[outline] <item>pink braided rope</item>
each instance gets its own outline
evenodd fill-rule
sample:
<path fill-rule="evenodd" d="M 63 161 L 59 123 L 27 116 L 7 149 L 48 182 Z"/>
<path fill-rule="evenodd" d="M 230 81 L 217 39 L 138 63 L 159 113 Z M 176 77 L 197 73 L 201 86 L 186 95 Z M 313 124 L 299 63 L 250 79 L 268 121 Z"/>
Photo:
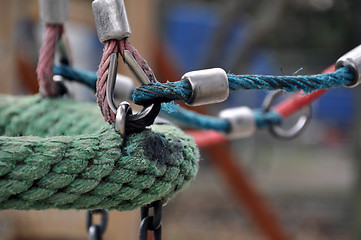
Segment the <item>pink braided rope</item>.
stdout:
<path fill-rule="evenodd" d="M 146 61 L 139 53 L 130 43 L 128 40 L 129 39 L 123 39 L 123 40 L 119 42 L 120 53 L 123 58 L 124 58 L 124 50 L 128 50 L 132 55 L 134 58 L 138 63 L 148 77 L 151 82 L 154 83 L 158 82 L 152 70 Z"/>
<path fill-rule="evenodd" d="M 53 81 L 53 70 L 55 51 L 56 44 L 58 40 L 61 36 L 63 32 L 63 25 L 55 25 L 47 24 L 44 34 L 43 39 L 42 45 L 40 51 L 37 69 L 36 71 L 38 76 L 38 80 L 39 86 L 43 94 L 48 97 L 52 97 L 57 96 L 57 90 Z"/>
<path fill-rule="evenodd" d="M 124 39 L 120 41 L 116 40 L 112 40 L 106 41 L 104 46 L 102 60 L 101 60 L 97 74 L 96 93 L 97 102 L 100 108 L 102 114 L 104 118 L 104 120 L 111 124 L 115 122 L 115 115 L 110 108 L 106 98 L 106 89 L 108 74 L 108 70 L 110 62 L 110 55 L 113 53 L 119 53 L 124 57 L 124 50 L 128 50 L 133 56 L 139 64 L 150 80 L 153 83 L 157 82 L 154 74 L 152 70 L 147 63 L 141 56 L 135 48 L 131 45 L 127 39 Z"/>
<path fill-rule="evenodd" d="M 112 123 L 115 121 L 115 114 L 112 112 L 106 99 L 106 89 L 108 74 L 108 70 L 110 63 L 110 56 L 113 52 L 118 53 L 118 41 L 116 40 L 110 40 L 105 42 L 105 46 L 104 46 L 102 58 L 98 69 L 97 75 L 96 92 L 96 96 L 97 102 L 100 108 L 100 109 L 105 121 Z"/>

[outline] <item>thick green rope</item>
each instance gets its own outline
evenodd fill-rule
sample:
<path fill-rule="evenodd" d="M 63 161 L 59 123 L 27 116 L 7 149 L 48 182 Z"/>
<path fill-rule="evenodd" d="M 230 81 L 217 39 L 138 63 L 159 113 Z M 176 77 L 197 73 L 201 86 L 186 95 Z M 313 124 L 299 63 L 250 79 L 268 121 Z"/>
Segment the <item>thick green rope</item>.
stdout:
<path fill-rule="evenodd" d="M 168 200 L 187 185 L 190 180 L 195 177 L 198 167 L 199 153 L 194 140 L 175 127 L 167 125 L 155 125 L 141 133 L 129 135 L 123 145 L 121 137 L 114 132 L 113 128 L 103 121 L 96 105 L 75 102 L 62 99 L 43 99 L 38 96 L 20 98 L 0 95 L 0 209 L 47 209 L 51 208 L 66 209 L 105 209 L 128 210 L 134 209 L 157 200 Z"/>

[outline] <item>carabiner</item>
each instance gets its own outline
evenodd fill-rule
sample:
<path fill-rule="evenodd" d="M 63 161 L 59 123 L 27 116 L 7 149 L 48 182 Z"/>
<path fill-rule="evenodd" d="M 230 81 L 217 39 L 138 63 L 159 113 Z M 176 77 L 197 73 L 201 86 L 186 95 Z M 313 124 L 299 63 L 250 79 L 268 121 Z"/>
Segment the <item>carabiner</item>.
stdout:
<path fill-rule="evenodd" d="M 114 99 L 114 91 L 116 79 L 118 62 L 117 55 L 116 53 L 112 53 L 110 57 L 110 63 L 108 73 L 106 92 L 106 96 L 110 109 L 117 115 L 116 120 L 115 126 L 117 131 L 123 136 L 126 132 L 138 132 L 143 130 L 147 126 L 152 124 L 157 116 L 159 112 L 161 107 L 160 103 L 156 103 L 149 105 L 143 106 L 143 109 L 139 112 L 135 114 L 132 114 L 132 110 L 128 102 L 122 102 L 117 108 Z M 151 83 L 147 76 L 139 65 L 136 61 L 132 56 L 129 51 L 125 50 L 124 53 L 124 61 L 136 77 L 136 78 L 142 85 Z"/>
<path fill-rule="evenodd" d="M 298 120 L 294 126 L 287 130 L 284 129 L 279 126 L 273 125 L 269 126 L 269 130 L 272 135 L 280 139 L 287 140 L 289 140 L 295 138 L 300 135 L 305 128 L 308 124 L 311 118 L 311 107 L 308 105 L 304 108 L 306 111 Z M 281 91 L 276 91 L 271 93 L 267 95 L 263 103 L 263 111 L 268 113 L 271 109 L 272 105 L 278 96 L 279 97 L 282 93 L 283 91 L 279 90 Z"/>

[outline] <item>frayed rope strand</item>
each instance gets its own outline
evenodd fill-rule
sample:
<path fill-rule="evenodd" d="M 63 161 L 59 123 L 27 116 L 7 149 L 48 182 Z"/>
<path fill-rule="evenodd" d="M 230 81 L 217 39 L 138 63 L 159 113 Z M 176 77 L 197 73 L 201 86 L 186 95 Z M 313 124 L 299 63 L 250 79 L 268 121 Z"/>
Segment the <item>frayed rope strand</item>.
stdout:
<path fill-rule="evenodd" d="M 276 90 L 283 90 L 287 92 L 291 92 L 302 91 L 306 93 L 309 93 L 316 90 L 334 88 L 344 86 L 350 84 L 354 78 L 354 74 L 348 67 L 344 67 L 339 69 L 334 72 L 325 74 L 292 76 L 278 76 L 256 75 L 238 75 L 228 74 L 229 85 L 229 89 L 232 91 L 247 89 L 259 89 L 271 91 Z"/>

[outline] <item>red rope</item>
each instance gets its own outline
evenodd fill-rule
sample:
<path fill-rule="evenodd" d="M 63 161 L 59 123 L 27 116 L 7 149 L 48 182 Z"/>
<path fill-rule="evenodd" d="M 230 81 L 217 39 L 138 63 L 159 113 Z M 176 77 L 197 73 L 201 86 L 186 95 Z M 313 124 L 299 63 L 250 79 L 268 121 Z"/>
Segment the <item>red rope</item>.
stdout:
<path fill-rule="evenodd" d="M 53 67 L 54 63 L 55 51 L 56 44 L 62 34 L 64 29 L 62 25 L 57 25 L 47 24 L 44 34 L 43 39 L 42 45 L 40 50 L 38 64 L 37 68 L 38 82 L 43 94 L 48 97 L 53 97 L 58 95 L 53 79 Z"/>

